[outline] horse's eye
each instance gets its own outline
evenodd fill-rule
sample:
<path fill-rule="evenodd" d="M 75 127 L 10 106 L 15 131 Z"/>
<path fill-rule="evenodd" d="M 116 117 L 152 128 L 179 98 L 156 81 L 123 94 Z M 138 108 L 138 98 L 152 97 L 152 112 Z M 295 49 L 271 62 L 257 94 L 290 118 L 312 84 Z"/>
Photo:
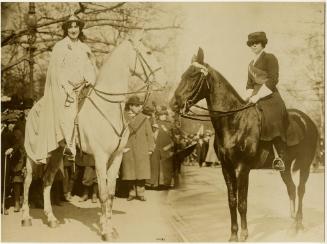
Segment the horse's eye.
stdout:
<path fill-rule="evenodd" d="M 153 53 L 151 51 L 147 51 L 146 54 L 151 55 Z"/>

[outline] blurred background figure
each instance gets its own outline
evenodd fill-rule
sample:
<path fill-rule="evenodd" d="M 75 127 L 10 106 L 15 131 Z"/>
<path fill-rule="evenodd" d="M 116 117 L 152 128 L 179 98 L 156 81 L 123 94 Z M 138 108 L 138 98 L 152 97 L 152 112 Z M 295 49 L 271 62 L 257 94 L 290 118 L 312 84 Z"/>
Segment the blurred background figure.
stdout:
<path fill-rule="evenodd" d="M 79 159 L 75 162 L 80 166 L 83 166 L 78 169 L 79 170 L 83 171 L 76 174 L 75 179 L 78 178 L 78 175 L 82 175 L 81 186 L 80 184 L 82 194 L 79 201 L 82 202 L 87 201 L 91 195 L 91 199 L 92 203 L 96 203 L 97 201 L 98 188 L 96 172 L 95 171 L 95 162 L 93 156 L 88 154 L 83 153 L 81 160 L 79 154 L 77 154 L 77 159 Z"/>
<path fill-rule="evenodd" d="M 151 163 L 152 167 L 150 184 L 152 188 L 159 189 L 170 189 L 173 177 L 173 147 L 174 145 L 172 131 L 173 125 L 168 119 L 168 111 L 166 106 L 162 106 L 158 109 L 157 107 L 157 115 L 158 119 L 157 124 L 158 128 L 155 132 L 155 148 L 153 154 L 151 158 Z"/>
<path fill-rule="evenodd" d="M 214 146 L 215 134 L 210 132 L 206 135 L 209 136 L 209 143 L 208 150 L 205 161 L 207 166 L 215 166 L 219 165 L 219 161 L 214 149 Z"/>
<path fill-rule="evenodd" d="M 197 157 L 197 161 L 199 165 L 199 167 L 202 167 L 205 162 L 208 149 L 209 144 L 207 140 L 204 140 L 204 135 L 202 134 L 200 134 L 197 142 L 196 151 Z"/>

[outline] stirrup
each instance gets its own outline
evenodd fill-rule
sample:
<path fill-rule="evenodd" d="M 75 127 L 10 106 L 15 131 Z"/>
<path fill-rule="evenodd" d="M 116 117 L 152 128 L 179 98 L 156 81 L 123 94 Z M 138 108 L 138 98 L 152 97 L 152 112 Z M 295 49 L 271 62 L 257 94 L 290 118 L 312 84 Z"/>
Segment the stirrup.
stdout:
<path fill-rule="evenodd" d="M 68 161 L 75 161 L 75 156 L 72 152 L 69 147 L 65 146 L 63 153 L 64 154 L 62 155 L 66 157 Z"/>
<path fill-rule="evenodd" d="M 63 155 L 68 156 L 72 156 L 73 154 L 69 147 L 67 146 L 66 145 L 63 151 Z"/>
<path fill-rule="evenodd" d="M 273 160 L 272 167 L 274 169 L 282 172 L 285 171 L 285 164 L 282 159 L 283 158 L 277 157 Z"/>

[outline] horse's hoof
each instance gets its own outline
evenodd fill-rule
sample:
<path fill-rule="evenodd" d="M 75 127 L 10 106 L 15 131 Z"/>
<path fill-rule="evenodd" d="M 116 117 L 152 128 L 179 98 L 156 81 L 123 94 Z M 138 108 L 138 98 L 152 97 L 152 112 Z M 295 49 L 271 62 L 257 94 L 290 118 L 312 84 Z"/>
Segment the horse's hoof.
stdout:
<path fill-rule="evenodd" d="M 106 233 L 104 234 L 102 234 L 102 240 L 108 242 L 112 241 L 111 236 L 110 234 Z"/>
<path fill-rule="evenodd" d="M 296 231 L 297 233 L 304 230 L 304 227 L 302 223 L 297 223 L 296 226 Z"/>
<path fill-rule="evenodd" d="M 111 234 L 113 239 L 116 240 L 120 237 L 119 236 L 118 231 L 114 228 L 113 227 Z"/>
<path fill-rule="evenodd" d="M 248 231 L 244 231 L 243 233 L 243 230 L 240 234 L 240 241 L 243 242 L 247 240 L 248 236 Z"/>
<path fill-rule="evenodd" d="M 108 233 L 102 234 L 102 240 L 104 241 L 108 241 L 106 242 L 111 241 L 109 242 L 116 241 L 119 237 L 119 235 L 116 229 L 114 227 L 110 233 Z"/>
<path fill-rule="evenodd" d="M 229 240 L 229 242 L 238 242 L 238 238 L 237 235 L 232 235 Z"/>
<path fill-rule="evenodd" d="M 48 226 L 51 228 L 55 228 L 59 226 L 59 221 L 57 220 L 52 220 L 48 222 Z"/>
<path fill-rule="evenodd" d="M 21 225 L 24 227 L 32 226 L 32 220 L 30 219 L 24 219 L 21 221 Z"/>

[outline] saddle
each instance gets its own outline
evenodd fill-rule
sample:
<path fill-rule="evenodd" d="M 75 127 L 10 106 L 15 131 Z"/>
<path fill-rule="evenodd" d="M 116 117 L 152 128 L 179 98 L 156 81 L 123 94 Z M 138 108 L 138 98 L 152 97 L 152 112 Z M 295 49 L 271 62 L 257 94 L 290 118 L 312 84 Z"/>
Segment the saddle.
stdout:
<path fill-rule="evenodd" d="M 304 119 L 297 114 L 290 112 L 288 112 L 288 124 L 286 136 L 286 143 L 288 147 L 294 146 L 299 144 L 304 138 L 307 127 L 307 125 Z M 256 168 L 271 168 L 271 163 L 269 162 L 272 162 L 274 158 L 274 154 L 272 145 L 272 141 L 266 141 L 260 140 L 260 142 L 258 150 L 259 151 L 258 156 L 258 161 L 259 163 Z M 263 115 L 259 113 L 261 117 Z"/>
<path fill-rule="evenodd" d="M 298 144 L 303 140 L 307 126 L 307 125 L 304 119 L 297 114 L 290 111 L 287 116 L 287 120 L 286 139 L 287 146 L 294 146 Z M 260 125 L 260 131 L 262 131 L 263 126 L 266 126 L 264 120 L 264 112 L 258 107 L 257 106 L 257 111 L 261 122 Z M 260 140 L 263 141 L 268 141 L 263 139 L 262 134 L 260 134 Z"/>

